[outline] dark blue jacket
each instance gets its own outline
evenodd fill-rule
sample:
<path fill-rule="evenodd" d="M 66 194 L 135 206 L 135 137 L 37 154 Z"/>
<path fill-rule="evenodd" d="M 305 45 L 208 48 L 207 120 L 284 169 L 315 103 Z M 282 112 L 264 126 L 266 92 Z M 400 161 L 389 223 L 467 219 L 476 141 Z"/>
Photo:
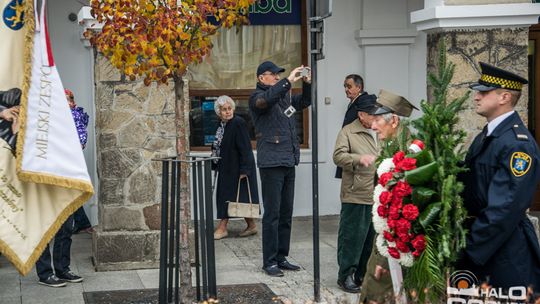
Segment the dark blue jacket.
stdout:
<path fill-rule="evenodd" d="M 280 166 L 291 167 L 298 165 L 300 156 L 299 144 L 295 126 L 296 122 L 295 118 L 296 112 L 292 117 L 288 117 L 283 113 L 291 104 L 298 112 L 311 105 L 311 85 L 303 82 L 303 93 L 291 96 L 289 92 L 291 88 L 291 84 L 288 79 L 284 78 L 272 86 L 269 86 L 258 83 L 254 92 L 249 99 L 249 105 L 250 111 L 255 127 L 257 143 L 257 166 L 260 168 L 279 167 Z"/>
<path fill-rule="evenodd" d="M 526 211 L 531 205 L 540 177 L 539 149 L 534 139 L 525 126 L 517 113 L 513 113 L 494 129 L 491 135 L 484 138 L 482 134 L 478 135 L 473 142 L 466 157 L 466 165 L 471 170 L 464 175 L 465 190 L 464 195 L 464 203 L 472 219 L 466 247 L 466 263 L 482 282 L 489 277 L 489 284 L 495 287 L 508 288 L 512 286 L 524 286 L 533 285 L 535 290 L 540 290 L 540 249 L 533 226 L 526 216 Z"/>

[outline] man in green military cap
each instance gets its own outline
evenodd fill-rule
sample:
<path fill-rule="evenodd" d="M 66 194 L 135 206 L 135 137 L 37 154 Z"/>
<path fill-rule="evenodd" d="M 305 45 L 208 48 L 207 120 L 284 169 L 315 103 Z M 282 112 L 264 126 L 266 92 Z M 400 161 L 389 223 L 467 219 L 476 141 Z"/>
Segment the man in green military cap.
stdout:
<path fill-rule="evenodd" d="M 390 157 L 395 154 L 398 150 L 406 150 L 408 143 L 399 142 L 401 136 L 397 136 L 403 132 L 404 124 L 402 119 L 410 116 L 414 109 L 419 110 L 405 98 L 386 90 L 381 90 L 377 100 L 378 108 L 373 112 L 374 118 L 371 127 L 378 135 L 379 140 L 384 140 L 384 145 L 381 152 L 384 157 Z M 389 272 L 388 260 L 380 254 L 374 244 L 368 263 L 366 271 L 361 288 L 361 295 L 359 299 L 359 303 L 390 303 L 394 297 L 391 278 Z"/>
<path fill-rule="evenodd" d="M 531 288 L 536 292 L 540 291 L 540 249 L 533 226 L 527 216 L 527 210 L 531 205 L 540 177 L 540 152 L 534 139 L 514 108 L 520 97 L 523 86 L 527 80 L 509 71 L 484 63 L 480 62 L 482 73 L 479 80 L 469 86 L 475 91 L 473 97 L 476 113 L 486 118 L 487 124 L 470 146 L 464 163 L 469 170 L 460 177 L 466 187 L 463 193 L 464 203 L 471 220 L 463 257 L 457 269 L 472 271 L 480 282 L 485 282 L 495 288 Z"/>

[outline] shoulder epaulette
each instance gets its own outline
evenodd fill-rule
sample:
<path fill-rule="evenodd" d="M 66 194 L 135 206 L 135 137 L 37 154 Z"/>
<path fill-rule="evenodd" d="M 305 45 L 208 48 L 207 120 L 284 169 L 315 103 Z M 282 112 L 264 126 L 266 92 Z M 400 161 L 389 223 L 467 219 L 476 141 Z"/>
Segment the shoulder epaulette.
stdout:
<path fill-rule="evenodd" d="M 517 124 L 514 124 L 512 130 L 514 131 L 516 138 L 517 139 L 523 141 L 527 141 L 529 140 L 528 135 L 523 131 L 527 131 L 519 125 Z"/>

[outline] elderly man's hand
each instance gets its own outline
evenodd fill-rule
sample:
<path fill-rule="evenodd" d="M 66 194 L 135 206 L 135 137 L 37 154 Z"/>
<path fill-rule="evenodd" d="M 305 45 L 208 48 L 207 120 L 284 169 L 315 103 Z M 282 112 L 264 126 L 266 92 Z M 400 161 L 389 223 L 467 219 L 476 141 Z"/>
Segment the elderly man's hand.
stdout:
<path fill-rule="evenodd" d="M 376 156 L 367 154 L 360 156 L 360 164 L 365 167 L 368 167 L 374 163 L 376 159 Z"/>
<path fill-rule="evenodd" d="M 379 265 L 376 265 L 374 275 L 375 279 L 378 280 L 384 275 L 388 274 L 389 272 L 388 270 Z"/>

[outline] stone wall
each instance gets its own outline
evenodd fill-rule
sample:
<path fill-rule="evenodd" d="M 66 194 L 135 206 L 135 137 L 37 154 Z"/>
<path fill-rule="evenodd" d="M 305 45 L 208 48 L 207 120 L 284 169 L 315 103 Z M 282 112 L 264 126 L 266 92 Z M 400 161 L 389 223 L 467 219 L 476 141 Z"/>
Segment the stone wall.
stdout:
<path fill-rule="evenodd" d="M 150 159 L 175 154 L 174 93 L 174 84 L 156 86 L 155 83 L 148 87 L 143 84 L 142 80 L 128 81 L 99 54 L 95 63 L 97 161 L 99 181 L 99 227 L 93 239 L 94 262 L 98 271 L 154 267 L 158 267 L 159 255 L 160 203 L 160 164 Z"/>
<path fill-rule="evenodd" d="M 468 86 L 479 79 L 481 73 L 478 62 L 482 61 L 511 71 L 523 77 L 528 78 L 528 28 L 510 29 L 463 30 L 433 33 L 428 34 L 427 44 L 428 48 L 427 68 L 428 72 L 436 73 L 439 54 L 438 45 L 441 40 L 445 42 L 447 59 L 456 65 L 452 86 L 449 92 L 449 98 L 455 98 L 461 96 L 470 90 Z M 486 123 L 484 118 L 476 114 L 471 93 L 471 97 L 466 103 L 466 108 L 460 120 L 462 127 L 469 135 L 466 142 L 466 146 L 470 145 L 475 135 L 479 133 Z M 515 109 L 527 125 L 528 118 L 528 85 L 522 89 L 522 95 Z M 432 95 L 428 89 L 428 98 Z"/>

